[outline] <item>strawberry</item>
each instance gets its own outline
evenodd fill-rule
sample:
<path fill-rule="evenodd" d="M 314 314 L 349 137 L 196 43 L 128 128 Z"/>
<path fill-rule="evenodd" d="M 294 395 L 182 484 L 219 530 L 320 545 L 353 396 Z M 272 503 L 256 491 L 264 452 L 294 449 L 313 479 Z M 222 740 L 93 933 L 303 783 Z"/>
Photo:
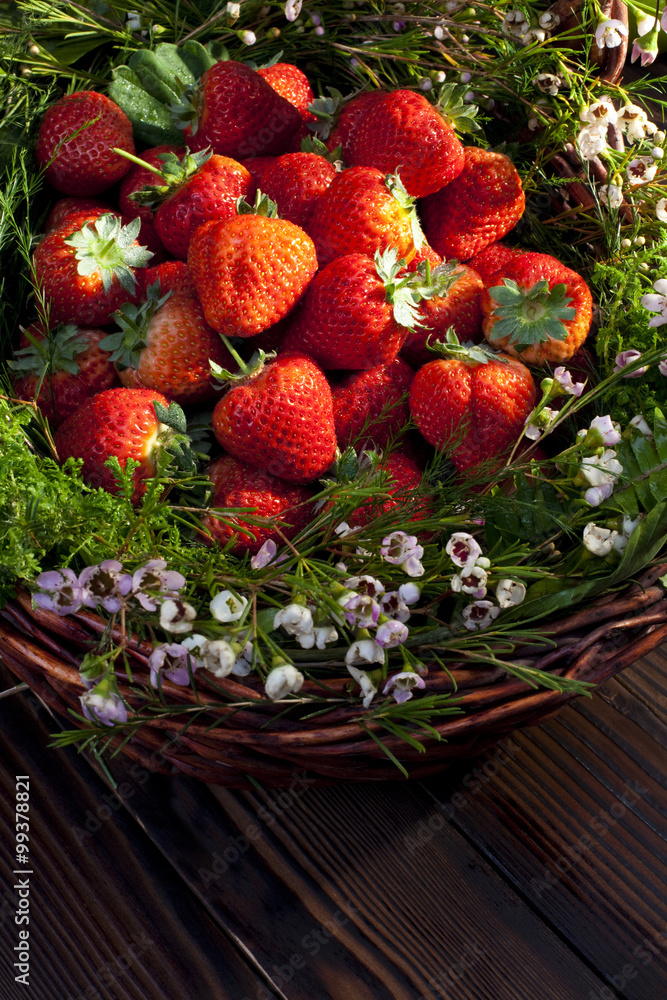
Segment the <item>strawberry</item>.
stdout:
<path fill-rule="evenodd" d="M 72 326 L 60 326 L 47 334 L 42 324 L 34 323 L 22 334 L 20 348 L 16 353 L 16 359 L 8 362 L 12 375 L 13 390 L 17 396 L 26 400 L 35 398 L 44 416 L 55 426 L 62 422 L 89 397 L 114 386 L 118 380 L 108 353 L 99 347 L 107 332 L 99 329 L 85 329 Z"/>
<path fill-rule="evenodd" d="M 277 155 L 285 151 L 293 134 L 300 128 L 302 118 L 296 107 L 275 91 L 271 85 L 250 67 L 233 60 L 219 61 L 203 74 L 198 91 L 199 113 L 197 123 L 185 129 L 189 147 L 193 151 L 202 150 L 210 146 L 214 153 L 239 159 L 263 155 Z"/>
<path fill-rule="evenodd" d="M 517 223 L 524 211 L 525 198 L 519 174 L 508 156 L 475 147 L 464 147 L 465 165 L 458 177 L 439 191 L 426 197 L 421 203 L 423 225 L 429 243 L 445 258 L 454 257 L 461 261 L 465 261 L 508 233 Z"/>
<path fill-rule="evenodd" d="M 357 447 L 373 447 L 378 450 L 383 450 L 392 438 L 401 432 L 410 419 L 407 396 L 415 372 L 399 357 L 390 363 L 364 371 L 352 373 L 332 388 L 333 407 L 337 441 L 341 450 L 353 444 Z"/>
<path fill-rule="evenodd" d="M 509 261 L 520 255 L 523 251 L 501 242 L 497 242 L 489 245 L 469 259 L 467 265 L 478 273 L 486 286 L 489 278 Z"/>
<path fill-rule="evenodd" d="M 352 167 L 336 175 L 327 189 L 318 199 L 307 225 L 307 230 L 316 245 L 319 267 L 324 267 L 337 257 L 345 254 L 362 253 L 371 256 L 378 250 L 383 252 L 390 247 L 396 248 L 399 257 L 409 263 L 421 245 L 423 239 L 412 198 L 408 196 L 399 179 L 394 176 L 385 177 L 382 172 L 372 167 Z"/>
<path fill-rule="evenodd" d="M 92 91 L 78 91 L 60 99 L 47 110 L 40 126 L 35 151 L 37 166 L 44 171 L 45 178 L 56 189 L 66 194 L 82 196 L 95 195 L 107 190 L 122 178 L 130 168 L 129 163 L 114 151 L 115 146 L 134 154 L 134 146 L 131 123 L 122 110 L 105 95 Z"/>
<path fill-rule="evenodd" d="M 47 235 L 35 249 L 33 260 L 36 283 L 41 288 L 47 302 L 50 324 L 62 322 L 86 326 L 108 325 L 113 322 L 113 312 L 125 302 L 137 300 L 141 292 L 143 280 L 142 272 L 151 255 L 136 239 L 142 221 L 138 218 L 125 227 L 117 214 L 98 209 L 68 215 L 60 227 Z"/>
<path fill-rule="evenodd" d="M 427 341 L 444 340 L 448 329 L 452 328 L 460 341 L 478 343 L 483 340 L 481 299 L 485 284 L 477 273 L 466 265 L 459 265 L 451 261 L 437 267 L 431 272 L 418 310 L 421 324 L 410 330 L 401 351 L 402 356 L 416 368 L 432 360 L 434 356 L 427 346 Z"/>
<path fill-rule="evenodd" d="M 115 314 L 120 332 L 109 334 L 102 342 L 103 349 L 112 352 L 110 358 L 116 365 L 123 386 L 157 390 L 182 406 L 215 397 L 215 387 L 211 379 L 210 362 L 229 368 L 234 361 L 217 334 L 205 321 L 201 304 L 194 293 L 176 292 L 160 297 L 160 285 L 156 284 L 148 288 L 145 301 L 139 306 L 126 304 Z"/>
<path fill-rule="evenodd" d="M 381 495 L 376 499 L 371 499 L 352 512 L 348 519 L 350 527 L 363 527 L 389 511 L 398 510 L 415 501 L 414 493 L 422 484 L 422 473 L 420 468 L 411 458 L 399 452 L 395 452 L 383 458 L 378 467 L 378 472 L 384 475 L 384 482 L 380 488 L 383 494 L 389 494 L 389 498 Z M 411 511 L 411 517 L 417 519 L 427 516 L 430 512 L 428 501 L 420 500 L 417 511 Z"/>
<path fill-rule="evenodd" d="M 226 451 L 249 464 L 290 482 L 308 483 L 322 475 L 334 460 L 336 443 L 331 391 L 324 375 L 316 363 L 306 355 L 293 351 L 284 353 L 258 371 L 250 372 L 217 403 L 213 413 L 213 428 L 216 439 Z"/>
<path fill-rule="evenodd" d="M 254 209 L 240 201 L 238 217 L 229 220 L 208 222 L 195 231 L 190 244 L 188 263 L 208 323 L 221 334 L 249 337 L 261 332 L 282 319 L 294 306 L 305 290 L 317 269 L 317 258 L 313 242 L 305 232 L 293 223 L 276 217 L 275 204 L 258 196 Z"/>
<path fill-rule="evenodd" d="M 80 212 L 96 211 L 100 209 L 106 212 L 114 212 L 113 208 L 108 204 L 98 199 L 69 196 L 60 199 L 56 202 L 48 215 L 44 225 L 45 235 L 60 227 L 70 215 Z"/>
<path fill-rule="evenodd" d="M 351 145 L 358 126 L 374 102 L 384 96 L 384 91 L 361 91 L 355 95 L 340 108 L 335 124 L 326 141 L 327 147 L 331 152 L 340 146 L 342 150 L 342 158 L 347 162 Z"/>
<path fill-rule="evenodd" d="M 337 172 L 335 166 L 323 156 L 313 152 L 303 151 L 285 154 L 277 158 L 262 171 L 261 191 L 276 203 L 278 212 L 281 217 L 305 228 L 320 195 L 329 187 Z"/>
<path fill-rule="evenodd" d="M 314 94 L 311 86 L 305 74 L 294 64 L 279 62 L 271 66 L 259 68 L 257 71 L 260 76 L 264 78 L 277 93 L 288 101 L 299 110 L 302 120 L 306 122 L 316 120 L 316 116 L 309 111 L 309 105 L 314 101 Z"/>
<path fill-rule="evenodd" d="M 84 480 L 92 487 L 101 487 L 112 493 L 118 493 L 119 488 L 113 473 L 105 464 L 110 457 L 116 456 L 123 470 L 129 458 L 139 463 L 132 476 L 135 486 L 132 499 L 136 503 L 145 491 L 144 481 L 157 473 L 159 453 L 165 449 L 180 449 L 185 438 L 183 413 L 175 404 L 171 405 L 163 395 L 153 390 L 122 388 L 105 390 L 86 400 L 56 431 L 54 438 L 60 461 L 64 462 L 68 458 L 83 459 L 82 472 Z"/>
<path fill-rule="evenodd" d="M 145 188 L 156 184 L 156 176 L 153 170 L 149 169 L 140 162 L 130 163 L 130 169 L 121 182 L 118 197 L 118 202 L 121 213 L 130 217 L 138 215 L 144 220 L 152 220 L 153 212 L 150 205 L 138 202 L 133 196 Z M 168 144 L 164 144 L 142 151 L 141 160 L 149 166 L 161 171 L 164 165 L 163 154 L 169 154 L 175 156 L 179 163 L 185 158 L 186 148 Z"/>
<path fill-rule="evenodd" d="M 232 541 L 231 550 L 237 556 L 256 553 L 267 540 L 274 539 L 279 546 L 285 538 L 290 539 L 312 520 L 311 490 L 305 486 L 286 482 L 260 469 L 255 468 L 230 455 L 224 455 L 208 466 L 207 473 L 214 487 L 209 506 L 226 510 L 233 508 L 249 508 L 253 516 L 265 519 L 264 524 L 249 523 L 240 516 L 227 514 L 224 521 L 212 514 L 205 515 L 201 522 L 210 533 L 213 540 L 223 547 Z"/>
<path fill-rule="evenodd" d="M 451 334 L 443 351 L 444 356 L 423 366 L 416 374 L 411 387 L 409 401 L 412 418 L 424 438 L 433 446 L 444 451 L 459 472 L 466 471 L 503 456 L 520 437 L 527 417 L 535 406 L 536 392 L 532 377 L 525 365 L 508 355 L 494 355 L 480 347 L 462 348 Z"/>
<path fill-rule="evenodd" d="M 386 173 L 398 172 L 407 191 L 411 196 L 420 197 L 435 193 L 455 179 L 464 168 L 464 150 L 452 127 L 423 94 L 407 90 L 394 90 L 370 102 L 366 112 L 356 126 L 348 145 L 346 160 L 349 166 L 361 166 L 374 167 Z"/>
<path fill-rule="evenodd" d="M 264 178 L 267 171 L 271 169 L 279 157 L 273 156 L 257 156 L 241 161 L 243 166 L 249 171 L 257 188 L 264 190 Z"/>
<path fill-rule="evenodd" d="M 159 280 L 161 293 L 165 294 L 171 291 L 175 293 L 182 292 L 188 294 L 196 294 L 195 286 L 186 261 L 168 260 L 146 268 L 145 277 L 145 284 L 147 288 Z"/>
<path fill-rule="evenodd" d="M 437 252 L 432 249 L 425 239 L 413 258 L 409 263 L 407 267 L 409 271 L 414 272 L 419 269 L 419 265 L 428 262 L 432 270 L 443 263 L 443 258 Z"/>
<path fill-rule="evenodd" d="M 507 261 L 488 281 L 482 300 L 484 334 L 489 343 L 530 364 L 561 363 L 571 358 L 584 342 L 590 329 L 592 318 L 592 298 L 590 290 L 582 277 L 549 254 L 521 253 Z"/>
<path fill-rule="evenodd" d="M 286 348 L 300 350 L 310 355 L 325 369 L 369 369 L 389 363 L 395 359 L 416 317 L 413 291 L 409 274 L 402 281 L 396 279 L 403 268 L 403 262 L 396 261 L 396 250 L 389 250 L 383 256 L 377 252 L 374 259 L 359 253 L 337 257 L 316 275 L 305 295 L 299 313 L 284 342 Z"/>

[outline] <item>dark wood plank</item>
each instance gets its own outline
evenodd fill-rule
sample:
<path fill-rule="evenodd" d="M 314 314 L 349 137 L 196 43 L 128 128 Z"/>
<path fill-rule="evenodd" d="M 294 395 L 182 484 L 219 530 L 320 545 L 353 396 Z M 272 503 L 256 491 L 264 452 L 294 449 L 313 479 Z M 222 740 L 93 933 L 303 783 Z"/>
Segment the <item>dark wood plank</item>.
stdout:
<path fill-rule="evenodd" d="M 534 908 L 608 983 L 606 997 L 620 996 L 632 1000 L 654 1000 L 667 994 L 667 721 L 664 672 L 667 661 L 664 650 L 651 655 L 597 692 L 592 700 L 580 699 L 554 720 L 511 737 L 512 756 L 490 752 L 473 768 L 462 765 L 448 775 L 431 778 L 423 786 L 433 794 L 436 806 L 450 814 L 453 823 Z"/>
<path fill-rule="evenodd" d="M 179 777 L 171 780 L 154 777 L 149 802 L 128 802 L 156 843 L 229 934 L 251 952 L 268 979 L 291 1000 L 413 1000 L 454 995 L 461 1000 L 581 1000 L 604 985 L 549 929 L 442 817 L 425 839 L 422 831 L 435 814 L 429 797 L 414 783 L 309 788 L 297 780 L 289 792 L 243 793 L 205 787 Z"/>
<path fill-rule="evenodd" d="M 28 996 L 34 1000 L 237 1000 L 244 995 L 254 996 L 265 987 L 260 978 L 158 852 L 108 788 L 76 752 L 47 750 L 48 733 L 57 727 L 49 720 L 47 729 L 37 716 L 46 716 L 33 696 L 20 695 L 0 702 L 0 865 L 3 873 L 0 901 L 0 998 L 7 1000 Z M 14 798 L 16 774 L 30 774 L 30 875 L 14 876 Z M 30 921 L 30 962 L 29 987 L 16 983 L 13 965 L 19 929 L 13 921 L 18 897 L 12 888 L 18 879 L 29 879 Z M 126 800 L 139 802 L 150 795 L 150 776 L 136 771 L 127 775 Z M 2 689 L 11 684 L 3 674 Z M 276 995 L 267 989 L 266 998 Z"/>

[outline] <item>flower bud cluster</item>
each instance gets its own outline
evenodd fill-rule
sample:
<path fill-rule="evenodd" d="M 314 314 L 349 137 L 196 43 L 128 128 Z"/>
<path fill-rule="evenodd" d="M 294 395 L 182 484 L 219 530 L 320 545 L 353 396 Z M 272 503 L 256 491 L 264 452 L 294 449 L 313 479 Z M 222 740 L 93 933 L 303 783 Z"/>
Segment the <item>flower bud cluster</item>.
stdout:
<path fill-rule="evenodd" d="M 483 556 L 481 547 L 472 535 L 462 532 L 456 532 L 450 536 L 445 549 L 451 560 L 460 571 L 451 578 L 451 588 L 454 593 L 464 593 L 477 599 L 462 609 L 463 625 L 470 630 L 478 630 L 488 627 L 500 613 L 501 609 L 509 608 L 522 602 L 526 594 L 526 587 L 522 582 L 502 577 L 496 584 L 495 594 L 498 604 L 486 599 L 488 582 L 491 566 L 490 560 Z"/>

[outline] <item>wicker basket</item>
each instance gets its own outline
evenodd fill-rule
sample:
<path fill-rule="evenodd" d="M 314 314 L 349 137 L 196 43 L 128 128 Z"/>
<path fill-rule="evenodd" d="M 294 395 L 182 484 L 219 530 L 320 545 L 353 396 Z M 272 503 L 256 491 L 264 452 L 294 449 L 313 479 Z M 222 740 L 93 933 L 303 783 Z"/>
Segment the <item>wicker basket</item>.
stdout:
<path fill-rule="evenodd" d="M 231 708 L 222 702 L 178 736 L 184 725 L 178 718 L 150 722 L 135 733 L 123 752 L 149 769 L 168 774 L 181 773 L 226 787 L 249 787 L 251 778 L 271 787 L 292 784 L 297 773 L 307 772 L 314 783 L 394 779 L 401 775 L 369 732 L 374 732 L 409 772 L 410 777 L 421 777 L 445 768 L 451 761 L 483 752 L 518 727 L 536 724 L 550 717 L 575 696 L 571 693 L 534 689 L 502 672 L 479 666 L 451 670 L 465 715 L 451 717 L 436 727 L 441 739 L 426 738 L 426 753 L 419 752 L 372 722 L 365 733 L 356 720 L 363 714 L 357 706 L 344 706 L 314 720 L 300 721 L 297 714 L 284 715 L 285 703 L 277 706 L 266 700 L 260 682 L 227 679 L 217 682 L 233 701 L 257 702 L 252 711 Z M 598 685 L 667 640 L 667 595 L 657 579 L 667 571 L 667 562 L 650 568 L 623 592 L 610 594 L 567 617 L 545 623 L 543 633 L 557 644 L 517 651 L 517 661 Z M 29 686 L 52 710 L 72 721 L 68 708 L 80 711 L 79 696 L 85 692 L 77 669 L 82 650 L 90 649 L 106 627 L 97 615 L 85 611 L 65 618 L 32 606 L 29 594 L 21 590 L 0 614 L 0 655 L 12 672 Z M 136 683 L 147 680 L 146 662 L 152 646 L 143 642 L 129 643 Z M 171 704 L 196 705 L 194 691 L 165 682 L 163 687 Z M 452 692 L 454 683 L 444 671 L 434 672 L 426 681 L 425 694 Z M 348 674 L 327 680 L 326 686 L 334 697 L 351 683 Z M 124 674 L 119 677 L 120 691 L 131 707 L 140 705 Z M 203 672 L 197 682 L 203 697 L 220 697 L 208 686 Z M 321 686 L 306 681 L 303 694 L 322 692 Z"/>

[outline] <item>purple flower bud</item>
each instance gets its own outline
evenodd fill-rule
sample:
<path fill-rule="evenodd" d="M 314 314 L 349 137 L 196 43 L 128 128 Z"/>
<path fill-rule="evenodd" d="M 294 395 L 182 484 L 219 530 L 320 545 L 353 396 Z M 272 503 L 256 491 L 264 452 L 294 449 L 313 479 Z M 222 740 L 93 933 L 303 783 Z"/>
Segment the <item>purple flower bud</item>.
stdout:
<path fill-rule="evenodd" d="M 408 637 L 409 631 L 406 625 L 399 621 L 387 621 L 378 626 L 376 634 L 376 642 L 383 648 L 393 648 L 402 645 Z"/>
<path fill-rule="evenodd" d="M 622 371 L 624 367 L 639 359 L 643 353 L 633 349 L 629 349 L 618 354 L 615 359 L 615 366 L 612 372 L 617 373 Z M 632 378 L 641 377 L 648 369 L 647 365 L 636 370 L 623 375 L 624 378 Z"/>
<path fill-rule="evenodd" d="M 91 722 L 111 726 L 117 723 L 126 723 L 128 716 L 127 709 L 121 697 L 117 693 L 94 689 L 88 691 L 80 697 L 83 715 Z"/>
<path fill-rule="evenodd" d="M 582 393 L 585 387 L 585 382 L 574 383 L 572 377 L 571 372 L 563 366 L 559 366 L 554 371 L 554 379 L 565 393 L 579 397 Z"/>
<path fill-rule="evenodd" d="M 153 687 L 158 687 L 158 675 L 165 677 L 173 683 L 180 686 L 187 686 L 190 682 L 190 674 L 188 670 L 189 664 L 193 674 L 201 664 L 186 646 L 177 643 L 165 644 L 155 647 L 148 660 L 148 665 L 150 672 L 150 682 Z"/>
<path fill-rule="evenodd" d="M 425 681 L 417 674 L 411 671 L 405 671 L 394 675 L 388 680 L 383 690 L 383 694 L 391 693 L 395 701 L 399 704 L 411 699 L 413 695 L 413 689 L 423 689 L 425 686 Z"/>
<path fill-rule="evenodd" d="M 33 595 L 33 603 L 38 606 L 62 616 L 78 611 L 82 606 L 83 598 L 78 579 L 72 570 L 67 567 L 60 570 L 54 570 L 45 572 L 39 575 L 36 582 L 41 591 Z"/>
<path fill-rule="evenodd" d="M 273 539 L 267 539 L 255 555 L 251 558 L 250 563 L 253 570 L 261 569 L 270 564 L 277 554 L 277 545 Z"/>

